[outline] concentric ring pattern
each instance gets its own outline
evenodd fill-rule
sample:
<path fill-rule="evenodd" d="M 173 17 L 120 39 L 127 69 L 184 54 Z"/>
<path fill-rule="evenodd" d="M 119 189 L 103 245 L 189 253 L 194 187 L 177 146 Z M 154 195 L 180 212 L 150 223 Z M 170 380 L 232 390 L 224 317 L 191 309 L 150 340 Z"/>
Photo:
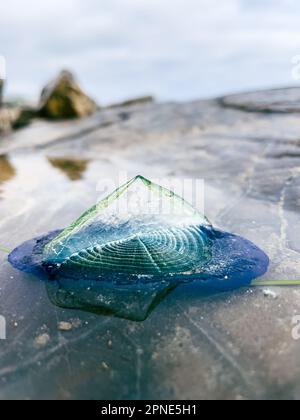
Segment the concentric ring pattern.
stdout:
<path fill-rule="evenodd" d="M 59 269 L 60 273 L 67 272 L 79 273 L 83 270 L 90 275 L 100 275 L 106 272 L 113 273 L 139 274 L 152 275 L 182 273 L 198 268 L 208 260 L 210 255 L 210 251 L 209 241 L 200 227 L 193 226 L 191 227 L 173 228 L 161 229 L 145 232 L 143 232 L 101 245 L 87 248 L 73 254 L 62 263 Z"/>

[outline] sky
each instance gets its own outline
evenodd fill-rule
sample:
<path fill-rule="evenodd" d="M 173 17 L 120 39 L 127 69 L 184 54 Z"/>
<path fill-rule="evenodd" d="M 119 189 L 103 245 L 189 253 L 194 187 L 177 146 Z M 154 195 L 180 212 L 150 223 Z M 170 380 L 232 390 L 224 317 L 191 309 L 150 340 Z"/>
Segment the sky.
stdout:
<path fill-rule="evenodd" d="M 300 84 L 300 72 L 291 72 L 300 58 L 300 0 L 72 0 L 2 0 L 0 6 L 0 55 L 6 60 L 7 95 L 37 100 L 42 87 L 62 69 L 70 69 L 75 73 L 85 90 L 101 104 L 107 104 L 141 95 L 152 94 L 160 101 L 177 100 L 182 101 L 222 95 L 228 93 L 260 88 Z"/>

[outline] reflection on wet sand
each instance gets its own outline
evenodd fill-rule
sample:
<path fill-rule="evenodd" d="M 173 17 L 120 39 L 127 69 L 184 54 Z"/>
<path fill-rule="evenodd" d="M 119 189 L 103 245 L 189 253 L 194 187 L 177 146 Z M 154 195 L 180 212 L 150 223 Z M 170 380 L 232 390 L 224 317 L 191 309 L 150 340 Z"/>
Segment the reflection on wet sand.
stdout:
<path fill-rule="evenodd" d="M 82 179 L 84 174 L 87 169 L 89 162 L 89 160 L 70 158 L 55 158 L 49 157 L 48 160 L 51 164 L 54 167 L 60 170 L 72 181 L 77 181 Z"/>
<path fill-rule="evenodd" d="M 111 316 L 110 315 L 134 321 L 144 321 L 160 302 L 173 290 L 177 287 L 177 284 L 157 283 L 143 283 L 130 285 L 126 284 L 117 286 L 113 283 L 102 281 L 82 279 L 84 280 L 74 281 L 74 279 L 61 278 L 59 279 L 52 279 L 46 282 L 46 287 L 49 299 L 55 305 L 62 308 L 71 309 L 76 309 L 101 315 Z"/>
<path fill-rule="evenodd" d="M 15 169 L 10 162 L 7 156 L 3 155 L 1 156 L 0 157 L 0 184 L 4 183 L 10 180 L 15 177 L 16 173 L 16 171 Z"/>

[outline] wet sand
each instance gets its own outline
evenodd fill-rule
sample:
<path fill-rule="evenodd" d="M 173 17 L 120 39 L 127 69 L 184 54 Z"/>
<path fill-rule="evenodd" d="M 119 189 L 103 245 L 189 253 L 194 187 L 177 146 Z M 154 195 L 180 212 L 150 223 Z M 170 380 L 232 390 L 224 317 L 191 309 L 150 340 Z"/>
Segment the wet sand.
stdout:
<path fill-rule="evenodd" d="M 248 112 L 216 100 L 189 103 L 149 104 L 134 107 L 104 110 L 82 121 L 54 123 L 40 121 L 0 139 L 0 245 L 11 250 L 21 242 L 49 231 L 65 227 L 100 198 L 102 181 L 110 177 L 117 181 L 120 171 L 126 171 L 129 177 L 141 174 L 149 178 L 200 178 L 205 180 L 205 213 L 215 226 L 247 237 L 267 252 L 271 259 L 270 269 L 265 277 L 265 281 L 300 280 L 300 222 L 299 218 L 300 166 L 299 138 L 300 120 L 298 112 Z M 300 341 L 293 340 L 291 334 L 292 317 L 300 313 L 300 287 L 271 288 L 276 294 L 269 294 L 259 287 L 203 298 L 193 286 L 182 286 L 169 294 L 143 323 L 58 308 L 49 301 L 45 285 L 34 278 L 15 271 L 8 263 L 4 252 L 0 252 L 0 314 L 7 318 L 7 341 L 0 341 L 0 398 L 120 399 L 143 398 L 213 399 L 218 398 L 300 398 Z M 74 319 L 79 320 L 78 327 L 63 332 L 58 326 L 62 322 L 72 323 Z"/>

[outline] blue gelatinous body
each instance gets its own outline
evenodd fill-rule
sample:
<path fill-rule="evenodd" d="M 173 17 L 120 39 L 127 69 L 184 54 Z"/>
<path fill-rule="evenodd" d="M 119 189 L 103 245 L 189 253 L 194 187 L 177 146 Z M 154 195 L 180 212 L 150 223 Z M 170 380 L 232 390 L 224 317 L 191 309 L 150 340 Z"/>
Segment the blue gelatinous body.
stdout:
<path fill-rule="evenodd" d="M 62 231 L 57 231 L 27 242 L 14 250 L 9 256 L 10 263 L 16 268 L 47 280 L 49 296 L 54 303 L 60 306 L 94 311 L 99 312 L 104 311 L 135 320 L 142 320 L 162 297 L 179 284 L 192 282 L 204 292 L 216 292 L 230 290 L 249 285 L 252 280 L 262 275 L 267 271 L 269 260 L 266 254 L 252 243 L 241 237 L 214 229 L 203 216 L 177 196 L 141 177 L 137 177 L 89 210 L 68 228 Z M 133 192 L 134 202 L 132 207 L 127 207 L 125 212 L 120 211 L 128 202 L 128 191 Z M 162 207 L 167 208 L 166 212 L 161 211 Z"/>
<path fill-rule="evenodd" d="M 211 257 L 205 264 L 201 262 L 199 271 L 177 274 L 158 274 L 154 275 L 111 273 L 107 272 L 94 276 L 81 267 L 78 271 L 74 266 L 61 268 L 46 265 L 43 261 L 43 251 L 45 247 L 59 232 L 54 232 L 27 242 L 14 250 L 9 256 L 10 263 L 19 270 L 29 273 L 46 280 L 50 298 L 52 302 L 62 307 L 86 310 L 102 313 L 103 311 L 134 320 L 142 320 L 146 318 L 150 310 L 171 290 L 179 284 L 193 282 L 200 293 L 212 293 L 228 291 L 249 285 L 253 279 L 261 276 L 267 271 L 269 260 L 266 254 L 252 243 L 241 237 L 207 227 L 204 231 L 211 245 Z"/>

